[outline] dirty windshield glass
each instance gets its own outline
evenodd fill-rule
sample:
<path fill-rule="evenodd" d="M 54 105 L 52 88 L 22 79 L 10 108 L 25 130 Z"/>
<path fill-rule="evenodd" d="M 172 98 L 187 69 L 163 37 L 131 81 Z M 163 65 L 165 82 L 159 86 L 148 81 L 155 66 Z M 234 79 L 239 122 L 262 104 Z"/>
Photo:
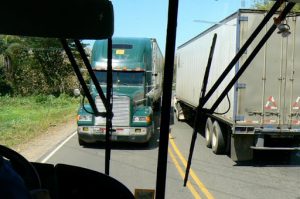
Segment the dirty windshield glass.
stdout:
<path fill-rule="evenodd" d="M 73 53 L 87 86 L 85 91 L 74 72 L 66 52 L 62 47 L 60 39 L 48 38 L 43 39 L 8 35 L 0 35 L 0 144 L 11 147 L 40 168 L 40 163 L 73 165 L 105 174 L 108 167 L 110 176 L 123 184 L 139 199 L 161 199 L 157 195 L 158 174 L 166 174 L 165 199 L 300 199 L 300 9 L 298 3 L 283 21 L 273 19 L 291 6 L 290 1 L 252 0 L 222 0 L 180 1 L 176 26 L 176 45 L 173 52 L 166 41 L 167 27 L 169 1 L 155 0 L 148 1 L 144 0 L 133 1 L 111 0 L 114 7 L 114 34 L 112 38 L 113 85 L 111 91 L 112 114 L 107 114 L 106 104 L 101 101 L 107 94 L 107 52 L 108 40 L 85 40 L 81 41 L 103 93 L 99 92 L 91 81 L 86 67 L 78 53 Z M 46 175 L 41 175 L 42 188 L 49 189 L 55 199 L 57 189 L 65 191 L 64 187 L 53 187 L 50 182 L 58 181 L 74 194 L 82 192 L 74 188 L 76 175 L 68 176 L 69 182 L 53 177 L 58 172 L 50 172 L 52 167 L 46 167 Z M 166 170 L 157 169 L 161 164 L 159 153 L 161 145 L 165 146 Z M 227 87 L 233 76 L 246 65 L 245 71 L 231 88 Z M 91 191 L 89 185 L 95 181 L 86 179 L 81 181 L 85 191 Z M 262 21 L 266 24 L 257 35 L 251 36 Z M 101 199 L 104 184 L 93 189 Z M 72 52 L 78 52 L 73 40 L 67 40 Z M 172 79 L 170 92 L 163 90 L 166 81 Z M 112 130 L 108 131 L 106 116 L 111 116 Z M 174 55 L 174 64 L 166 61 L 166 55 Z M 228 72 L 224 80 L 215 84 L 220 76 Z M 206 102 L 202 110 L 198 102 Z M 171 126 L 163 130 L 160 124 Z M 276 15 L 267 14 L 270 8 Z M 171 6 L 171 14 L 177 9 Z M 208 65 L 210 70 L 205 81 Z M 9 19 L 2 18 L 0 24 Z M 189 175 L 185 175 L 189 164 Z M 271 9 L 275 3 L 277 9 Z M 172 72 L 164 70 L 174 68 Z M 241 59 L 233 59 L 238 55 Z M 223 95 L 225 89 L 230 90 Z M 76 28 L 82 28 L 80 23 Z"/>

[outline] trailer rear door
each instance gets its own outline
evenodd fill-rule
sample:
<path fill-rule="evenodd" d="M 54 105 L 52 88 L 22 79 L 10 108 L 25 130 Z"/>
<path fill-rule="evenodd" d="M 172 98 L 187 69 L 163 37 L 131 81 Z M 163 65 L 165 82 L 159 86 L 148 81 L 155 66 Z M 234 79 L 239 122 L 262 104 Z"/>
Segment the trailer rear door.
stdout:
<path fill-rule="evenodd" d="M 284 37 L 276 31 L 257 55 L 249 67 L 240 79 L 237 85 L 238 95 L 237 94 L 238 101 L 236 109 L 236 117 L 239 123 L 243 123 L 256 124 L 262 126 L 279 127 L 284 128 L 290 125 L 300 125 L 300 56 L 295 52 L 300 52 L 300 26 L 298 16 L 288 17 L 286 22 L 290 28 L 291 35 Z M 263 17 L 263 14 L 251 13 L 242 13 L 242 19 L 240 23 L 240 45 L 243 44 Z M 274 22 L 270 21 L 264 31 L 258 37 L 248 49 L 246 53 L 242 57 L 239 64 L 241 66 L 255 47 L 258 42 Z"/>

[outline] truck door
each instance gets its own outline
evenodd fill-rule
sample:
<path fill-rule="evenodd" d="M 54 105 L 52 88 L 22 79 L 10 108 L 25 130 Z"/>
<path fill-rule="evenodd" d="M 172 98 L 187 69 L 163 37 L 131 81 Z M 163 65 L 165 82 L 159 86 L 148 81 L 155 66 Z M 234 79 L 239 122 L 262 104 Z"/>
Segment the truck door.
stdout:
<path fill-rule="evenodd" d="M 262 72 L 262 92 L 263 99 L 261 104 L 262 108 L 261 123 L 266 125 L 271 124 L 275 124 L 281 128 L 288 128 L 292 125 L 299 125 L 300 123 L 299 117 L 300 105 L 300 94 L 299 90 L 300 82 L 296 75 L 300 72 L 299 67 L 299 57 L 295 52 L 300 50 L 296 43 L 297 41 L 299 44 L 299 38 L 297 38 L 297 22 L 296 17 L 289 17 L 285 23 L 288 24 L 290 34 L 284 35 L 275 32 L 273 37 L 268 42 L 266 48 L 265 46 L 266 63 Z"/>
<path fill-rule="evenodd" d="M 300 22 L 298 17 L 290 17 L 287 21 L 291 29 L 291 34 L 287 37 L 287 41 L 286 41 L 288 48 L 286 53 L 288 58 L 287 63 L 287 73 L 286 86 L 285 84 L 287 94 L 284 94 L 285 109 L 287 113 L 285 115 L 285 119 L 290 126 L 296 126 L 300 125 L 300 89 L 299 91 L 300 85 L 300 57 L 298 53 L 300 49 L 299 45 L 300 39 L 299 35 L 300 31 Z"/>

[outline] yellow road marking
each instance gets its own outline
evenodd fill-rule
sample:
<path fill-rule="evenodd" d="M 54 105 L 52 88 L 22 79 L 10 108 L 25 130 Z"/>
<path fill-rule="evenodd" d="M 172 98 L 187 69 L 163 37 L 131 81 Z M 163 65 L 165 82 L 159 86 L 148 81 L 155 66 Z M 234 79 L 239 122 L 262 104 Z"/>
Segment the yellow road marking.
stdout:
<path fill-rule="evenodd" d="M 171 150 L 170 149 L 169 147 L 168 152 L 173 162 L 179 173 L 183 180 L 184 178 L 184 172 L 181 167 L 180 167 L 178 162 L 175 157 L 175 156 Z M 191 192 L 194 197 L 194 198 L 198 199 L 202 199 L 201 198 L 193 186 L 190 182 L 187 182 L 187 186 L 188 188 Z"/>
<path fill-rule="evenodd" d="M 190 167 L 190 174 L 192 178 L 198 186 L 208 199 L 214 199 L 214 197 L 212 195 L 205 186 L 200 180 L 192 169 Z M 175 152 L 178 156 L 182 163 L 185 167 L 187 166 L 187 162 L 179 150 L 175 143 L 171 138 L 171 136 L 169 136 L 170 139 L 169 139 L 172 146 Z"/>

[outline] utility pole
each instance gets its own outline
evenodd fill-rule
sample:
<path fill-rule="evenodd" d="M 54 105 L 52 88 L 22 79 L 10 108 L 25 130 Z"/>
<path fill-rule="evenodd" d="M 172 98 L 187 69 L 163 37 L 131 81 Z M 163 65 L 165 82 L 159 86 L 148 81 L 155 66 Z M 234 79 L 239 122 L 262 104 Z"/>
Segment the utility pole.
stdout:
<path fill-rule="evenodd" d="M 245 8 L 245 0 L 241 0 L 241 8 Z"/>

